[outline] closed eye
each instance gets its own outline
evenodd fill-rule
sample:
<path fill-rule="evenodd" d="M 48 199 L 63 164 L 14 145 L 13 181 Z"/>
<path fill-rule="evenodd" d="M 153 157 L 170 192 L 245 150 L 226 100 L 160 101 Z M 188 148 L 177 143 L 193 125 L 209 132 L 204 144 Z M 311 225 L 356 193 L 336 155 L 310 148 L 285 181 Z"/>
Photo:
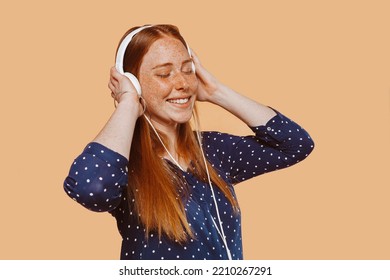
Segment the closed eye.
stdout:
<path fill-rule="evenodd" d="M 157 74 L 155 75 L 161 78 L 168 78 L 170 75 L 170 73 L 166 74 Z"/>
<path fill-rule="evenodd" d="M 190 70 L 183 70 L 182 72 L 188 75 L 193 73 L 192 68 L 188 69 Z"/>

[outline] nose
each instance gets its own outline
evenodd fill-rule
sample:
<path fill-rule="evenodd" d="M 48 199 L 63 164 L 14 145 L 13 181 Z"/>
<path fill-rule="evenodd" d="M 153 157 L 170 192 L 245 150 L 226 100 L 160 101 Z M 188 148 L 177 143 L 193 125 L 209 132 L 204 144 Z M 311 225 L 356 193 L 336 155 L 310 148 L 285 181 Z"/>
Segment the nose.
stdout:
<path fill-rule="evenodd" d="M 188 89 L 189 85 L 189 84 L 186 78 L 184 73 L 179 72 L 179 73 L 176 74 L 174 82 L 175 89 L 179 91 L 186 91 Z"/>

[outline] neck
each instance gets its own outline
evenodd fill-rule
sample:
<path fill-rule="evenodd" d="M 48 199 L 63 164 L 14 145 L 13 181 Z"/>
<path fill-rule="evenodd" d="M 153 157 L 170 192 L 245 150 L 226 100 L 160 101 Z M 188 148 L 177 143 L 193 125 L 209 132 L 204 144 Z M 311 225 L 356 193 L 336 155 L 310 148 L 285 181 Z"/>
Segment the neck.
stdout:
<path fill-rule="evenodd" d="M 157 121 L 152 120 L 145 115 L 146 120 L 147 120 L 156 134 L 162 144 L 164 148 L 164 152 L 163 156 L 177 165 L 184 171 L 186 167 L 186 163 L 182 162 L 176 148 L 177 146 L 177 130 L 178 124 L 176 123 L 170 126 L 162 124 Z M 160 134 L 164 134 L 164 142 L 162 138 Z"/>
<path fill-rule="evenodd" d="M 177 140 L 177 125 L 176 125 L 172 127 L 162 126 L 157 123 L 152 121 L 154 127 L 164 135 L 165 145 L 168 149 L 171 154 L 176 154 Z"/>

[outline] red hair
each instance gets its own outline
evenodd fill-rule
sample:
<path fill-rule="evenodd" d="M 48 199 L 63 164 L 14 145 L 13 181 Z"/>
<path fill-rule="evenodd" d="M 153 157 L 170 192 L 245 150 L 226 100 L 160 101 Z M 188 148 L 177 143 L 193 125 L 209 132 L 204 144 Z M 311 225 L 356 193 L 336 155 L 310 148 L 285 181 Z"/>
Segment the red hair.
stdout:
<path fill-rule="evenodd" d="M 174 169 L 160 156 L 164 153 L 164 149 L 154 132 L 150 127 L 144 117 L 140 117 L 137 121 L 133 137 L 129 161 L 129 178 L 127 190 L 128 200 L 130 209 L 138 214 L 140 221 L 145 227 L 146 238 L 151 231 L 157 231 L 160 237 L 164 234 L 167 238 L 183 243 L 190 237 L 194 237 L 187 220 L 182 200 L 188 197 L 189 191 L 181 176 L 177 176 Z M 135 35 L 126 50 L 124 60 L 124 71 L 132 73 L 138 78 L 140 65 L 144 56 L 155 41 L 166 36 L 172 37 L 181 41 L 187 49 L 187 46 L 177 27 L 170 25 L 155 25 L 141 31 Z M 181 158 L 193 164 L 191 172 L 201 181 L 207 182 L 207 174 L 202 157 L 202 152 L 197 139 L 189 122 L 177 126 L 178 143 L 176 149 Z M 214 168 L 207 162 L 210 177 L 213 183 L 227 198 L 232 205 L 234 209 L 238 210 L 238 205 L 226 183 L 218 174 Z M 139 27 L 135 27 L 126 32 L 121 41 L 132 31 Z M 159 130 L 160 135 L 164 143 L 164 134 Z M 198 114 L 194 108 L 194 114 Z"/>

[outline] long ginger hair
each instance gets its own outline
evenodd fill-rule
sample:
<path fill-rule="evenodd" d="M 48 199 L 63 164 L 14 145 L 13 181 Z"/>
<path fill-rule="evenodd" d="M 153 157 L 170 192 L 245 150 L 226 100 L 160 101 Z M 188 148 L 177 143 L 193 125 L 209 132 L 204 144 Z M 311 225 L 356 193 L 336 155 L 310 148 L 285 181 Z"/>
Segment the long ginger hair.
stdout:
<path fill-rule="evenodd" d="M 172 240 L 183 243 L 194 236 L 188 223 L 182 200 L 188 199 L 189 190 L 184 180 L 168 162 L 162 159 L 164 148 L 144 117 L 138 118 L 133 136 L 129 162 L 129 175 L 127 191 L 128 201 L 130 209 L 136 213 L 144 226 L 146 237 L 153 231 L 158 233 L 159 237 L 163 235 Z M 187 47 L 186 42 L 180 34 L 178 28 L 172 25 L 155 25 L 141 31 L 135 35 L 126 50 L 124 58 L 124 71 L 132 73 L 138 78 L 141 63 L 144 56 L 154 42 L 165 36 L 169 36 L 179 40 Z M 207 173 L 202 156 L 202 152 L 196 136 L 189 122 L 177 126 L 178 143 L 176 149 L 181 158 L 187 162 L 191 162 L 191 170 L 200 181 L 207 182 Z M 211 165 L 207 162 L 210 177 L 213 184 L 227 197 L 234 210 L 239 208 L 236 200 L 225 182 Z M 139 27 L 135 27 L 126 32 L 121 41 L 132 31 Z M 164 143 L 164 134 L 158 130 Z M 193 114 L 197 114 L 195 107 Z"/>

